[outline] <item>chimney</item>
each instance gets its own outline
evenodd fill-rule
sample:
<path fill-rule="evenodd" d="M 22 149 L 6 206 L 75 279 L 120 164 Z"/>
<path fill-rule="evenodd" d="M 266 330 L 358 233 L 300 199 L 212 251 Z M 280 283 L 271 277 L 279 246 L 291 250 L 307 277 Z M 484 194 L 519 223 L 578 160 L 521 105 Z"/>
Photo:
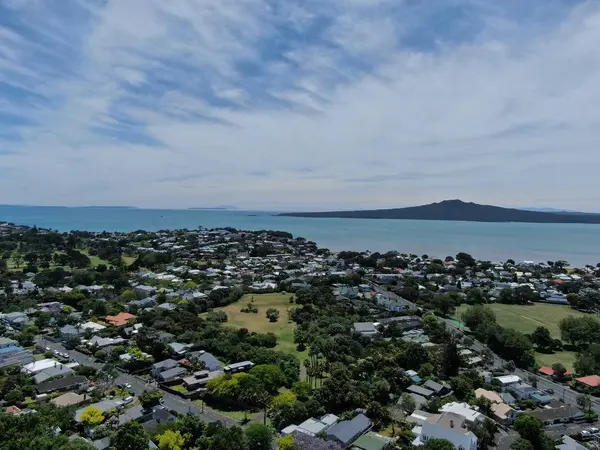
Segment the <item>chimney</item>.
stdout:
<path fill-rule="evenodd" d="M 450 420 L 450 428 L 454 428 L 454 421 L 452 420 Z"/>

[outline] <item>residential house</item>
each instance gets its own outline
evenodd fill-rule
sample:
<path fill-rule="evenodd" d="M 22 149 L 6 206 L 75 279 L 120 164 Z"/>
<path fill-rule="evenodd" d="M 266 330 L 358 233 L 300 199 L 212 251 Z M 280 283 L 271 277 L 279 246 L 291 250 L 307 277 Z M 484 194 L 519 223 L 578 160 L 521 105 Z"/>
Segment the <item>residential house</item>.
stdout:
<path fill-rule="evenodd" d="M 127 325 L 131 321 L 135 320 L 136 316 L 132 314 L 125 312 L 121 312 L 114 316 L 110 315 L 105 317 L 105 321 L 113 326 L 120 327 Z"/>
<path fill-rule="evenodd" d="M 462 416 L 450 412 L 446 412 L 439 415 L 435 415 L 430 417 L 424 422 L 421 430 L 421 434 L 417 437 L 413 443 L 418 446 L 424 445 L 429 439 L 445 439 L 453 443 L 457 450 L 477 450 L 477 438 L 472 432 L 468 430 L 466 421 Z"/>
<path fill-rule="evenodd" d="M 142 309 L 151 307 L 155 305 L 156 301 L 154 297 L 147 297 L 140 300 L 135 300 L 128 302 L 125 306 L 125 308 L 129 310 L 136 309 Z"/>
<path fill-rule="evenodd" d="M 79 327 L 69 324 L 68 324 L 58 329 L 59 335 L 61 339 L 66 340 L 74 337 L 78 337 L 83 336 L 84 332 L 83 328 Z"/>
<path fill-rule="evenodd" d="M 202 351 L 193 352 L 187 355 L 189 360 L 195 360 L 203 362 L 206 370 L 211 371 L 219 371 L 222 369 L 222 365 L 211 353 L 201 350 Z"/>
<path fill-rule="evenodd" d="M 499 423 L 506 426 L 512 425 L 512 424 L 518 415 L 517 411 L 505 403 L 493 403 L 491 407 L 492 417 L 495 420 Z"/>
<path fill-rule="evenodd" d="M 483 397 L 487 399 L 492 403 L 503 403 L 503 399 L 502 398 L 498 393 L 481 388 L 479 388 L 475 390 L 475 395 L 477 399 Z"/>
<path fill-rule="evenodd" d="M 295 432 L 301 432 L 313 436 L 326 432 L 337 423 L 338 417 L 332 414 L 327 414 L 319 419 L 311 418 L 306 420 L 298 425 L 291 425 L 285 428 L 281 432 L 284 436 Z"/>
<path fill-rule="evenodd" d="M 427 380 L 423 385 L 423 387 L 433 391 L 436 396 L 443 397 L 451 394 L 452 390 L 451 386 L 445 383 L 441 384 L 431 380 Z"/>
<path fill-rule="evenodd" d="M 588 448 L 582 445 L 574 439 L 566 435 L 562 437 L 562 444 L 556 445 L 556 449 L 559 450 L 588 450 Z"/>
<path fill-rule="evenodd" d="M 84 330 L 90 330 L 93 332 L 98 332 L 106 328 L 106 326 L 89 321 L 79 326 Z"/>
<path fill-rule="evenodd" d="M 561 423 L 568 423 L 568 422 L 584 420 L 585 416 L 584 412 L 574 406 L 555 400 L 543 408 L 532 411 L 529 411 L 525 414 L 529 414 L 541 420 L 546 425 L 551 425 Z"/>
<path fill-rule="evenodd" d="M 352 444 L 350 450 L 383 450 L 392 440 L 388 437 L 382 436 L 373 432 L 368 432 L 360 437 L 354 442 Z"/>
<path fill-rule="evenodd" d="M 521 381 L 520 377 L 516 375 L 504 375 L 506 376 L 502 376 L 494 377 L 493 380 L 496 380 L 500 385 L 503 390 L 505 390 L 520 383 Z"/>
<path fill-rule="evenodd" d="M 39 384 L 54 378 L 59 378 L 68 376 L 73 375 L 73 370 L 65 365 L 59 364 L 58 365 L 45 369 L 37 373 L 33 378 L 35 384 Z"/>
<path fill-rule="evenodd" d="M 250 370 L 255 365 L 253 362 L 249 361 L 244 361 L 232 364 L 231 364 L 222 368 L 225 373 L 232 373 L 245 372 Z"/>
<path fill-rule="evenodd" d="M 417 372 L 413 370 L 408 370 L 404 373 L 409 377 L 410 377 L 412 381 L 416 384 L 420 384 L 424 381 L 419 377 Z"/>
<path fill-rule="evenodd" d="M 532 386 L 526 383 L 518 383 L 518 384 L 511 386 L 510 389 L 513 394 L 517 396 L 518 399 L 522 400 L 526 400 L 530 399 L 532 395 L 537 394 L 538 390 Z"/>
<path fill-rule="evenodd" d="M 73 406 L 84 404 L 90 399 L 86 394 L 81 395 L 73 392 L 66 392 L 66 393 L 50 400 L 50 404 L 51 403 L 55 405 L 64 407 Z"/>
<path fill-rule="evenodd" d="M 407 392 L 416 394 L 425 398 L 428 400 L 432 398 L 435 394 L 432 390 L 422 387 L 414 385 L 412 385 L 407 388 Z"/>
<path fill-rule="evenodd" d="M 587 392 L 595 393 L 600 392 L 600 376 L 596 375 L 592 375 L 583 377 L 576 378 L 576 387 Z"/>
<path fill-rule="evenodd" d="M 175 360 L 171 359 L 168 359 L 152 364 L 151 369 L 152 377 L 157 378 L 160 373 L 174 368 L 179 367 L 179 362 Z"/>
<path fill-rule="evenodd" d="M 94 347 L 98 349 L 103 348 L 110 346 L 123 344 L 127 341 L 121 337 L 113 338 L 105 338 L 97 336 L 93 336 L 88 342 L 88 347 Z"/>
<path fill-rule="evenodd" d="M 118 398 L 113 399 L 105 399 L 100 401 L 81 408 L 75 411 L 74 419 L 76 423 L 81 423 L 81 417 L 84 411 L 89 407 L 93 407 L 99 410 L 104 413 L 112 409 L 116 409 L 118 407 L 122 405 L 122 400 Z"/>
<path fill-rule="evenodd" d="M 48 358 L 49 359 L 44 359 L 32 362 L 24 366 L 21 371 L 28 374 L 32 376 L 44 370 L 54 367 L 62 366 L 62 364 L 54 359 Z"/>
<path fill-rule="evenodd" d="M 3 314 L 2 319 L 7 325 L 12 327 L 16 329 L 22 329 L 32 323 L 25 312 L 12 312 L 10 313 Z"/>
<path fill-rule="evenodd" d="M 156 287 L 145 285 L 139 285 L 134 288 L 136 293 L 142 296 L 144 295 L 148 297 L 154 295 L 157 291 Z"/>
<path fill-rule="evenodd" d="M 19 345 L 17 341 L 8 338 L 0 337 L 0 368 L 2 368 L 14 365 L 22 366 L 30 363 L 34 361 L 33 353 Z"/>
<path fill-rule="evenodd" d="M 540 368 L 539 367 L 538 372 L 542 374 L 550 377 L 557 378 L 570 379 L 573 375 L 573 371 L 569 369 L 563 374 L 560 374 L 555 371 L 550 367 L 544 366 Z"/>
<path fill-rule="evenodd" d="M 374 323 L 354 323 L 353 326 L 354 331 L 361 334 L 362 335 L 368 337 L 376 337 L 379 335 L 379 331 L 376 328 Z"/>
<path fill-rule="evenodd" d="M 166 332 L 159 332 L 157 338 L 158 341 L 164 343 L 168 343 L 172 341 L 175 337 L 173 334 Z"/>
<path fill-rule="evenodd" d="M 440 409 L 440 412 L 445 412 L 454 414 L 462 417 L 466 424 L 473 424 L 482 421 L 485 417 L 484 415 L 473 409 L 468 403 L 462 402 L 452 402 L 443 405 Z"/>
<path fill-rule="evenodd" d="M 86 377 L 77 375 L 61 378 L 55 379 L 48 381 L 42 382 L 36 386 L 36 391 L 40 394 L 49 393 L 58 391 L 73 390 L 77 390 L 88 389 L 89 383 Z"/>
<path fill-rule="evenodd" d="M 327 435 L 328 439 L 340 443 L 344 449 L 362 435 L 371 429 L 372 423 L 368 417 L 361 413 L 358 413 L 353 419 L 338 422 L 327 431 Z"/>
<path fill-rule="evenodd" d="M 174 342 L 169 344 L 168 345 L 169 351 L 176 357 L 183 357 L 192 347 L 193 349 L 193 344 L 187 344 Z"/>

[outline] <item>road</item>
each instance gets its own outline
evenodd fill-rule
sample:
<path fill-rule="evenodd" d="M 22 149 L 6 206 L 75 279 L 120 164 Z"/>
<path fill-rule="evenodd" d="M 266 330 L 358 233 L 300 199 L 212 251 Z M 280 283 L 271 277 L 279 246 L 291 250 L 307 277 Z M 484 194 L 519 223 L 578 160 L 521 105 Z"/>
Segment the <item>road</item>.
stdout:
<path fill-rule="evenodd" d="M 523 381 L 527 382 L 531 376 L 536 379 L 538 389 L 549 390 L 553 390 L 555 398 L 573 406 L 577 406 L 577 398 L 580 393 L 562 385 L 536 373 L 521 369 L 517 369 L 513 372 L 520 377 Z M 417 309 L 418 305 L 400 297 L 396 294 L 385 289 L 379 285 L 371 283 L 376 292 L 386 296 L 413 309 Z M 462 333 L 464 332 L 456 323 L 448 319 L 437 317 L 442 321 L 450 328 Z M 480 353 L 488 346 L 474 339 L 471 348 Z M 494 353 L 493 367 L 501 367 L 508 362 Z M 600 399 L 591 396 L 594 411 L 600 415 Z"/>
<path fill-rule="evenodd" d="M 237 422 L 230 418 L 208 408 L 203 408 L 192 402 L 170 393 L 163 390 L 163 405 L 179 414 L 186 414 L 191 413 L 199 417 L 206 422 L 222 421 L 226 426 L 237 424 Z M 40 343 L 44 346 L 60 352 L 68 353 L 70 357 L 83 366 L 91 367 L 98 370 L 102 368 L 104 364 L 96 362 L 95 358 L 89 356 L 75 350 L 68 350 L 59 342 L 51 342 L 47 340 L 37 339 L 36 342 Z M 148 384 L 145 380 L 130 374 L 121 373 L 114 381 L 114 384 L 122 384 L 127 383 L 131 384 L 131 391 L 137 396 L 145 391 L 156 388 L 156 384 Z"/>

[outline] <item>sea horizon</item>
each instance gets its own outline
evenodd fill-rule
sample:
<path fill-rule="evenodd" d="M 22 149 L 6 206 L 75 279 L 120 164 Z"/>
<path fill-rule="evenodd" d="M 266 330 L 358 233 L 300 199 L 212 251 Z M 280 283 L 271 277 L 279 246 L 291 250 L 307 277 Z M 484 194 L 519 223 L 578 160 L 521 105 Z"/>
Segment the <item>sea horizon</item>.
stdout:
<path fill-rule="evenodd" d="M 129 232 L 138 230 L 153 231 L 172 229 L 219 228 L 230 227 L 242 230 L 256 230 L 267 229 L 291 232 L 295 237 L 302 237 L 316 242 L 318 246 L 328 248 L 333 251 L 347 250 L 380 252 L 395 251 L 442 258 L 455 255 L 463 250 L 478 259 L 530 261 L 566 260 L 573 265 L 597 264 L 600 260 L 600 225 L 586 224 L 573 224 L 501 223 L 421 220 L 311 218 L 278 216 L 279 211 L 233 210 L 215 209 L 167 209 L 130 207 L 88 207 L 16 206 L 0 205 L 0 221 L 52 229 L 63 232 L 74 230 L 88 231 Z"/>

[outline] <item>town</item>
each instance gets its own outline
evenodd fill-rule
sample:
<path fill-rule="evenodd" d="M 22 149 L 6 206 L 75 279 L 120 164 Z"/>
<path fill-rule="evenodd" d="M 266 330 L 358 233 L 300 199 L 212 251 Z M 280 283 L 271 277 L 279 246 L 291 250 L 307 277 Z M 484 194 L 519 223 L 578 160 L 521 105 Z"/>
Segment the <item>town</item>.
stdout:
<path fill-rule="evenodd" d="M 420 448 L 424 450 L 535 450 L 600 448 L 600 319 L 600 266 L 571 267 L 567 261 L 482 261 L 464 253 L 439 259 L 424 255 L 343 251 L 336 253 L 282 231 L 246 231 L 227 228 L 123 233 L 74 231 L 67 233 L 0 222 L 0 449 L 86 449 L 327 450 L 380 450 Z"/>

